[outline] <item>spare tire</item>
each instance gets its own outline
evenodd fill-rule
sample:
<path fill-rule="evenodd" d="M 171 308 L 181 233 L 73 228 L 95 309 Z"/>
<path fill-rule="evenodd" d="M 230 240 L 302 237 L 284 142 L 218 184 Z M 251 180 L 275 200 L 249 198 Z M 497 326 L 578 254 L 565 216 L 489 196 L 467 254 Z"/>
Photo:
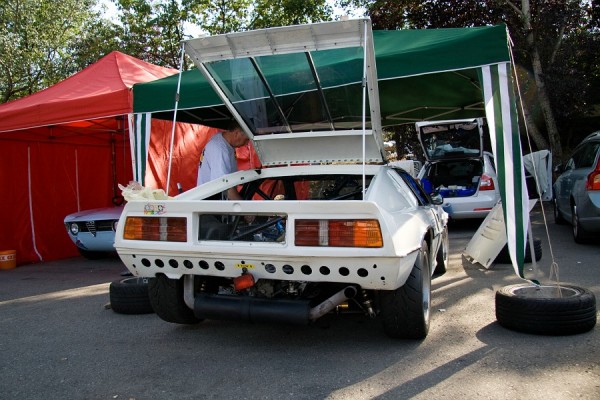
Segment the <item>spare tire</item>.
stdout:
<path fill-rule="evenodd" d="M 496 318 L 500 325 L 508 329 L 528 333 L 544 335 L 568 335 L 586 332 L 592 329 L 596 323 L 596 300 L 594 294 L 587 289 L 570 285 L 545 285 L 537 286 L 529 283 L 506 286 L 496 292 L 495 302 L 496 306 Z"/>
<path fill-rule="evenodd" d="M 508 264 L 512 263 L 508 249 L 508 245 L 505 245 L 496 258 L 494 262 L 501 264 Z M 535 253 L 535 260 L 538 261 L 542 258 L 542 241 L 538 238 L 534 238 L 533 241 Z M 531 249 L 528 240 L 525 251 L 524 262 L 527 263 L 532 263 Z"/>
<path fill-rule="evenodd" d="M 146 314 L 154 312 L 151 306 L 148 289 L 148 279 L 139 277 L 129 277 L 112 282 L 109 287 L 110 302 L 111 308 L 114 312 L 124 314 Z"/>

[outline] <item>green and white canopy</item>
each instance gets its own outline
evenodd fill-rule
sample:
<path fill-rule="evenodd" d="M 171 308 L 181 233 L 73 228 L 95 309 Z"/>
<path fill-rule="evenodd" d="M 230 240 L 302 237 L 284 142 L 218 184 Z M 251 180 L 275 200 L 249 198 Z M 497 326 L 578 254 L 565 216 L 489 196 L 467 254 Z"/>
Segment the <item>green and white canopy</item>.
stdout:
<path fill-rule="evenodd" d="M 508 36 L 505 26 L 427 30 L 371 31 L 369 20 L 353 20 L 262 30 L 258 34 L 238 33 L 186 42 L 186 50 L 200 67 L 210 65 L 204 73 L 194 70 L 159 80 L 134 86 L 134 108 L 136 127 L 136 179 L 142 182 L 152 118 L 182 121 L 218 127 L 226 126 L 233 114 L 240 118 L 239 110 L 255 107 L 259 101 L 266 105 L 268 124 L 258 125 L 246 120 L 247 133 L 255 138 L 263 134 L 296 135 L 323 137 L 330 131 L 336 137 L 338 132 L 369 131 L 376 139 L 381 127 L 421 121 L 487 117 L 493 150 L 495 155 L 511 255 L 516 272 L 522 277 L 528 219 L 528 204 L 512 79 Z M 311 44 L 305 48 L 278 48 L 281 35 L 295 35 L 304 35 Z M 217 93 L 204 75 L 214 78 L 227 93 Z M 256 86 L 235 84 L 245 77 Z M 365 21 L 369 24 L 367 29 L 352 27 Z M 369 58 L 369 47 L 374 47 L 374 63 Z M 350 36 L 359 38 L 346 44 L 340 43 Z M 363 96 L 363 82 L 368 86 L 369 96 Z M 376 77 L 375 82 L 366 83 L 368 75 Z M 221 76 L 235 76 L 229 80 Z"/>

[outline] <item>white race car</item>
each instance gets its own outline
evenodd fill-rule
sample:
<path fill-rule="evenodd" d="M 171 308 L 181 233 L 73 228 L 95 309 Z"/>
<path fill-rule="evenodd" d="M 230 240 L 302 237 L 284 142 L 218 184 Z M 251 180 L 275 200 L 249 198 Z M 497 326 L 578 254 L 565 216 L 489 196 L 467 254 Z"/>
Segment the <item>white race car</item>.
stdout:
<path fill-rule="evenodd" d="M 278 321 L 306 324 L 334 311 L 361 310 L 365 315 L 382 320 L 384 330 L 390 337 L 423 339 L 429 331 L 432 274 L 444 272 L 448 262 L 447 215 L 441 207 L 441 196 L 429 197 L 409 173 L 399 168 L 386 165 L 380 127 L 372 41 L 368 20 L 356 20 L 253 31 L 191 40 L 185 48 L 252 140 L 264 168 L 240 171 L 207 183 L 167 200 L 129 200 L 119 222 L 114 246 L 133 276 L 149 277 L 150 300 L 156 313 L 166 321 L 191 325 L 205 319 L 239 319 L 253 321 Z M 338 117 L 343 107 L 329 106 L 327 88 L 320 84 L 320 73 L 326 74 L 326 67 L 319 64 L 316 50 L 338 45 L 359 47 L 360 68 L 364 57 L 369 106 L 366 118 Z M 277 72 L 285 62 L 298 62 L 303 91 L 293 84 L 293 75 L 277 76 Z M 231 187 L 237 187 L 245 200 L 207 200 Z M 270 46 L 280 49 L 276 54 L 260 45 L 268 35 Z M 349 40 L 325 40 L 334 34 Z M 282 48 L 292 52 L 281 55 Z M 252 52 L 242 50 L 251 45 Z M 303 40 L 299 47 L 294 41 Z"/>

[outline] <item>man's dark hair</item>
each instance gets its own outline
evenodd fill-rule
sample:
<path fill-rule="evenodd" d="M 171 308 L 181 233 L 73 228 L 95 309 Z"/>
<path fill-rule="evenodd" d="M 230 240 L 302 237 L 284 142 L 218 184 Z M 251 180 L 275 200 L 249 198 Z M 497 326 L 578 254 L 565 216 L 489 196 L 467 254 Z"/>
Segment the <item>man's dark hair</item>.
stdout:
<path fill-rule="evenodd" d="M 225 129 L 228 131 L 233 131 L 237 129 L 241 129 L 240 125 L 238 123 L 235 119 L 230 119 L 232 120 L 228 120 L 225 125 Z"/>

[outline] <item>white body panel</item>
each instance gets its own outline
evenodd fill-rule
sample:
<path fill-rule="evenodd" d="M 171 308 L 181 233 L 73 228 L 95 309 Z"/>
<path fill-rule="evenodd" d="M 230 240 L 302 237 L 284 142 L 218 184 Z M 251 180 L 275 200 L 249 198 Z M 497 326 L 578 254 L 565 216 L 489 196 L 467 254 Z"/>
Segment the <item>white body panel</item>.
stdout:
<path fill-rule="evenodd" d="M 420 206 L 408 196 L 403 198 L 402 191 L 407 189 L 402 181 L 394 181 L 394 174 L 385 166 L 366 166 L 367 173 L 376 174 L 363 200 L 340 200 L 309 201 L 297 200 L 273 201 L 219 201 L 201 200 L 236 182 L 248 182 L 255 178 L 308 175 L 337 172 L 362 174 L 362 166 L 349 165 L 285 167 L 262 170 L 261 175 L 254 171 L 239 172 L 189 191 L 171 200 L 155 201 L 131 201 L 126 206 L 119 224 L 115 246 L 124 263 L 135 276 L 152 277 L 161 272 L 172 278 L 178 278 L 186 274 L 231 277 L 240 276 L 244 263 L 256 279 L 271 279 L 354 283 L 369 289 L 394 289 L 403 285 L 414 264 L 416 254 L 428 231 L 432 236 L 431 254 L 435 255 L 439 246 L 439 235 L 445 227 L 445 214 L 436 206 Z M 378 219 L 382 230 L 383 248 L 351 248 L 295 246 L 293 235 L 296 219 Z M 255 242 L 198 240 L 199 215 L 213 213 L 218 214 L 287 215 L 286 238 L 281 242 Z M 187 242 L 173 242 L 125 240 L 122 235 L 127 216 L 149 216 L 156 210 L 160 210 L 161 217 L 185 217 L 187 221 Z M 275 266 L 275 272 L 266 272 L 266 264 Z M 343 276 L 344 268 L 350 272 Z"/>

